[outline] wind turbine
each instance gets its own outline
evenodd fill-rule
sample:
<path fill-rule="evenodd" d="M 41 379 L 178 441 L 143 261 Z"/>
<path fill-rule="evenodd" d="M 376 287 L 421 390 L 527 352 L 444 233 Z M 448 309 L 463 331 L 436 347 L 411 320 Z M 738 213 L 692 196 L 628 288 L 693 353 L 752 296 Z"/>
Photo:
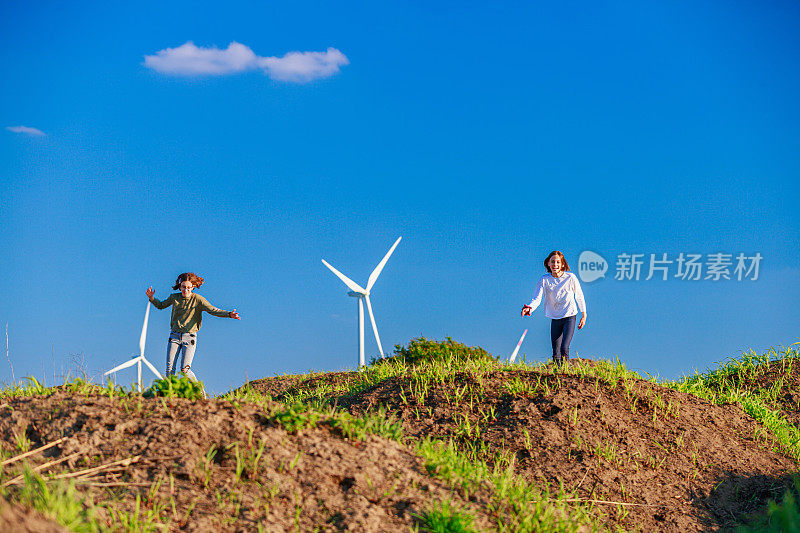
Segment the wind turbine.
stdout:
<path fill-rule="evenodd" d="M 144 356 L 144 351 L 149 314 L 150 306 L 150 302 L 148 302 L 145 316 L 139 343 L 140 351 L 140 355 L 104 373 L 104 375 L 108 375 L 137 364 L 137 383 L 140 394 L 142 391 L 142 363 L 145 363 L 154 374 L 161 380 L 162 376 L 156 369 Z"/>
<path fill-rule="evenodd" d="M 369 297 L 370 291 L 384 267 L 389 258 L 403 237 L 399 237 L 392 246 L 387 253 L 369 276 L 366 288 L 363 288 L 322 259 L 322 263 L 328 268 L 350 289 L 349 296 L 358 298 L 358 340 L 359 368 L 365 366 L 364 333 L 364 302 L 365 302 L 381 358 L 385 356 L 384 355 Z"/>
<path fill-rule="evenodd" d="M 514 363 L 522 343 L 526 335 L 528 330 L 526 329 L 525 329 L 519 341 L 509 359 L 509 363 Z"/>

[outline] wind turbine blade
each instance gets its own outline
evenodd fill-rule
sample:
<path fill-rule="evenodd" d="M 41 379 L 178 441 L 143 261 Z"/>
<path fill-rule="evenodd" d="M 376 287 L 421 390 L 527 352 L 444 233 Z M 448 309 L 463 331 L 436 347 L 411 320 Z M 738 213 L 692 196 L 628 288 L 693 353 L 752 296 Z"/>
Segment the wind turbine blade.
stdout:
<path fill-rule="evenodd" d="M 146 358 L 142 357 L 142 360 L 147 366 L 159 379 L 163 379 L 163 377 L 158 371 Z"/>
<path fill-rule="evenodd" d="M 369 292 L 380 274 L 389 258 L 403 237 L 399 237 L 370 275 L 367 284 L 366 291 Z"/>
<path fill-rule="evenodd" d="M 146 312 L 141 333 L 139 342 L 140 352 L 140 356 L 144 356 L 144 350 L 146 338 L 147 328 L 149 316 L 150 307 L 150 303 L 148 300 L 147 305 Z"/>
<path fill-rule="evenodd" d="M 118 371 L 132 366 L 136 364 L 140 359 L 140 357 L 136 357 L 138 358 L 131 359 L 131 360 L 119 365 L 116 367 L 104 373 L 106 374 L 103 375 L 108 375 L 112 373 L 114 373 Z"/>
<path fill-rule="evenodd" d="M 322 260 L 323 264 L 327 267 L 342 281 L 348 286 L 352 291 L 364 294 L 367 291 L 332 266 L 323 259 Z"/>
<path fill-rule="evenodd" d="M 371 323 L 381 358 L 385 356 L 384 355 L 376 324 L 373 313 L 369 296 L 366 296 L 365 299 L 368 312 Z"/>
<path fill-rule="evenodd" d="M 509 359 L 509 362 L 512 363 L 515 361 L 517 355 L 523 341 L 528 330 L 526 329 L 525 329 L 521 337 L 512 354 Z"/>

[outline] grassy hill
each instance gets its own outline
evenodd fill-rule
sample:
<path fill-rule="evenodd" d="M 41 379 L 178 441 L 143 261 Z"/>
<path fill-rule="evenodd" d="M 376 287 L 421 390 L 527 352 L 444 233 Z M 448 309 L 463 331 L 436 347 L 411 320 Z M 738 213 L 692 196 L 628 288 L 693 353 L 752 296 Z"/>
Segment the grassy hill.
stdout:
<path fill-rule="evenodd" d="M 644 379 L 617 361 L 573 360 L 568 366 L 504 364 L 482 350 L 452 341 L 413 340 L 391 359 L 374 362 L 361 372 L 316 373 L 262 378 L 216 399 L 150 398 L 112 386 L 102 387 L 78 380 L 51 389 L 34 382 L 0 392 L 1 529 L 56 531 L 63 525 L 75 531 L 125 530 L 360 531 L 694 531 L 743 529 L 789 531 L 798 526 L 796 475 L 800 458 L 800 353 L 794 348 L 730 359 L 711 371 L 675 381 Z"/>

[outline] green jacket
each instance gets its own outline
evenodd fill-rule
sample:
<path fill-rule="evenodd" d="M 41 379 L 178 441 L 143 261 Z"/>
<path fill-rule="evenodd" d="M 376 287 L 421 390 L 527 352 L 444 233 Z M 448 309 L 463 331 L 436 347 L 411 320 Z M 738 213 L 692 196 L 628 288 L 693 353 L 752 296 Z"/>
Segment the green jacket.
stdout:
<path fill-rule="evenodd" d="M 163 309 L 171 305 L 173 305 L 170 324 L 172 332 L 188 333 L 192 333 L 196 332 L 200 329 L 202 321 L 202 311 L 218 317 L 230 317 L 230 312 L 212 306 L 206 299 L 197 293 L 192 293 L 189 297 L 184 298 L 181 293 L 173 293 L 165 300 L 161 301 L 154 297 L 151 301 L 154 306 L 159 309 Z"/>

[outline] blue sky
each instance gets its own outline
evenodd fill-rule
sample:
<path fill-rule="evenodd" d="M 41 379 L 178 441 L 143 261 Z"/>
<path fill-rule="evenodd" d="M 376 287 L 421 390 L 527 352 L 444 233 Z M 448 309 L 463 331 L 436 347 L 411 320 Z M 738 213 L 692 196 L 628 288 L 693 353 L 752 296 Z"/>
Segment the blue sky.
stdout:
<path fill-rule="evenodd" d="M 193 368 L 215 393 L 273 373 L 352 368 L 356 362 L 356 303 L 319 260 L 323 258 L 361 284 L 398 236 L 403 239 L 373 289 L 372 302 L 385 350 L 419 336 L 459 340 L 507 356 L 526 327 L 530 330 L 521 351 L 531 361 L 549 356 L 549 322 L 539 308 L 532 318 L 520 319 L 519 308 L 530 299 L 547 253 L 560 248 L 574 267 L 582 250 L 593 250 L 613 264 L 619 253 L 762 254 L 758 280 L 616 280 L 611 276 L 583 285 L 589 313 L 587 326 L 573 337 L 572 355 L 619 358 L 634 369 L 671 378 L 748 351 L 797 343 L 800 294 L 800 214 L 800 68 L 800 9 L 792 2 L 595 3 L 435 2 L 138 3 L 131 4 L 31 2 L 0 3 L 0 208 L 3 212 L 0 245 L 0 327 L 8 323 L 9 353 L 16 377 L 33 375 L 51 382 L 80 358 L 93 376 L 136 353 L 148 286 L 164 299 L 178 272 L 195 271 L 207 280 L 199 292 L 220 308 L 237 308 L 243 320 L 205 318 Z M 152 309 L 145 355 L 162 369 L 170 312 Z M 217 67 L 214 73 L 187 75 L 175 49 L 193 42 L 196 68 Z M 12 381 L 8 361 L 1 362 L 0 381 Z M 225 55 L 234 41 L 244 55 Z M 367 355 L 377 350 L 367 329 Z M 167 57 L 157 68 L 144 57 Z"/>

